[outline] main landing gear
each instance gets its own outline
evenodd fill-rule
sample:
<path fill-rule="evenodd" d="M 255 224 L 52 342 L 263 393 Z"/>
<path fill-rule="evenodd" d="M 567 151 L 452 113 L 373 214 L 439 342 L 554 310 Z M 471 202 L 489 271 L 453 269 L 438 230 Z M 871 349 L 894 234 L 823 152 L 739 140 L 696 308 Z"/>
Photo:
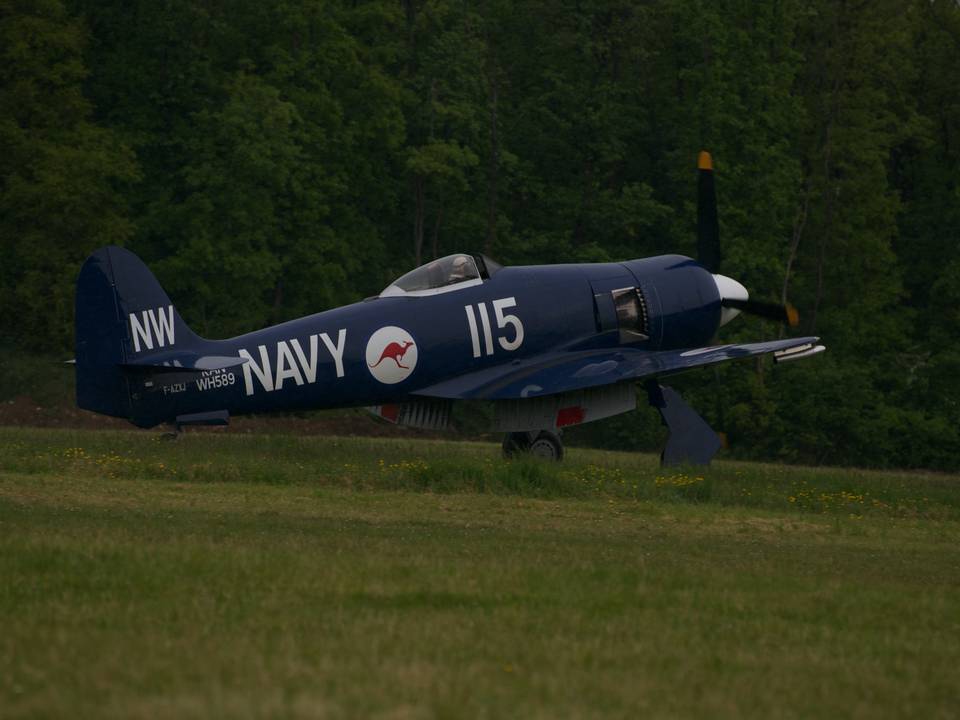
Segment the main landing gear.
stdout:
<path fill-rule="evenodd" d="M 689 465 L 707 466 L 721 446 L 719 436 L 682 398 L 675 390 L 651 380 L 644 385 L 650 405 L 659 411 L 663 425 L 670 431 L 661 454 L 661 465 L 665 467 Z M 502 447 L 505 459 L 527 454 L 549 460 L 560 461 L 564 455 L 564 447 L 559 434 L 550 430 L 535 430 L 524 432 L 509 432 L 504 438 Z"/>
<path fill-rule="evenodd" d="M 548 430 L 540 431 L 518 432 L 507 433 L 503 441 L 502 448 L 504 457 L 508 459 L 526 454 L 543 459 L 557 461 L 562 460 L 564 455 L 564 447 L 559 434 Z"/>

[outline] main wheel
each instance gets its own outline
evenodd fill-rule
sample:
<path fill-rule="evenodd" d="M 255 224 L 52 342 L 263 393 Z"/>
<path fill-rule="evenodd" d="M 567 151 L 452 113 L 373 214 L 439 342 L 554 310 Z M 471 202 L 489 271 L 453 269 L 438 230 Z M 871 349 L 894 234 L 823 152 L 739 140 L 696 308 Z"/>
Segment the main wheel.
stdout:
<path fill-rule="evenodd" d="M 534 439 L 530 445 L 529 451 L 532 456 L 539 457 L 547 460 L 558 461 L 562 460 L 564 455 L 564 448 L 561 440 L 559 436 L 552 432 L 544 430 Z"/>

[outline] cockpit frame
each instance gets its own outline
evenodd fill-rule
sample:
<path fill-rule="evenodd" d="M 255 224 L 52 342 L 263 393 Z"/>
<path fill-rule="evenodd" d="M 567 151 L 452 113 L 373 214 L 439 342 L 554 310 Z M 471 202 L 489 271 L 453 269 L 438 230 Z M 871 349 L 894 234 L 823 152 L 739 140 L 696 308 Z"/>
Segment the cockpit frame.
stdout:
<path fill-rule="evenodd" d="M 379 297 L 422 297 L 458 291 L 479 285 L 489 278 L 491 273 L 500 269 L 499 265 L 481 255 L 473 255 L 465 253 L 455 253 L 428 262 L 402 276 L 389 285 L 380 293 Z"/>

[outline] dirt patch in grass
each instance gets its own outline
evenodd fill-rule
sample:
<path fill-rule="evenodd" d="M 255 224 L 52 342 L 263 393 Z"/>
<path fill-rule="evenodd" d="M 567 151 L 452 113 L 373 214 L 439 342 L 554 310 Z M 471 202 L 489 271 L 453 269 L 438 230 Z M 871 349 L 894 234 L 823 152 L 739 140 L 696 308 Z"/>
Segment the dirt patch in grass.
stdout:
<path fill-rule="evenodd" d="M 363 437 L 386 437 L 409 438 L 456 437 L 458 434 L 429 432 L 390 424 L 379 420 L 362 409 L 308 413 L 301 415 L 286 414 L 233 417 L 227 427 L 204 427 L 188 428 L 186 432 L 225 434 L 270 434 Z M 91 430 L 121 430 L 134 428 L 128 421 L 83 410 L 73 405 L 46 406 L 38 403 L 28 396 L 21 396 L 0 402 L 0 426 L 56 428 Z M 159 432 L 169 428 L 163 425 L 145 432 Z"/>

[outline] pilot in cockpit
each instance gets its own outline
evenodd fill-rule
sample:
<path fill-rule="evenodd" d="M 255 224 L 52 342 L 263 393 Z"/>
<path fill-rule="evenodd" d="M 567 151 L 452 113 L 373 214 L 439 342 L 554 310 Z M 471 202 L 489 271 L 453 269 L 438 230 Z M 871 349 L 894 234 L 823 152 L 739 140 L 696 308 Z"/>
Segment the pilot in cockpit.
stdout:
<path fill-rule="evenodd" d="M 471 279 L 476 276 L 471 271 L 468 257 L 464 255 L 456 255 L 453 259 L 451 267 L 450 275 L 448 280 L 448 284 L 458 283 L 467 279 Z"/>
<path fill-rule="evenodd" d="M 381 295 L 385 297 L 407 293 L 432 291 L 459 285 L 469 282 L 480 282 L 481 278 L 476 261 L 471 255 L 460 253 L 433 260 L 409 272 L 387 287 Z"/>

